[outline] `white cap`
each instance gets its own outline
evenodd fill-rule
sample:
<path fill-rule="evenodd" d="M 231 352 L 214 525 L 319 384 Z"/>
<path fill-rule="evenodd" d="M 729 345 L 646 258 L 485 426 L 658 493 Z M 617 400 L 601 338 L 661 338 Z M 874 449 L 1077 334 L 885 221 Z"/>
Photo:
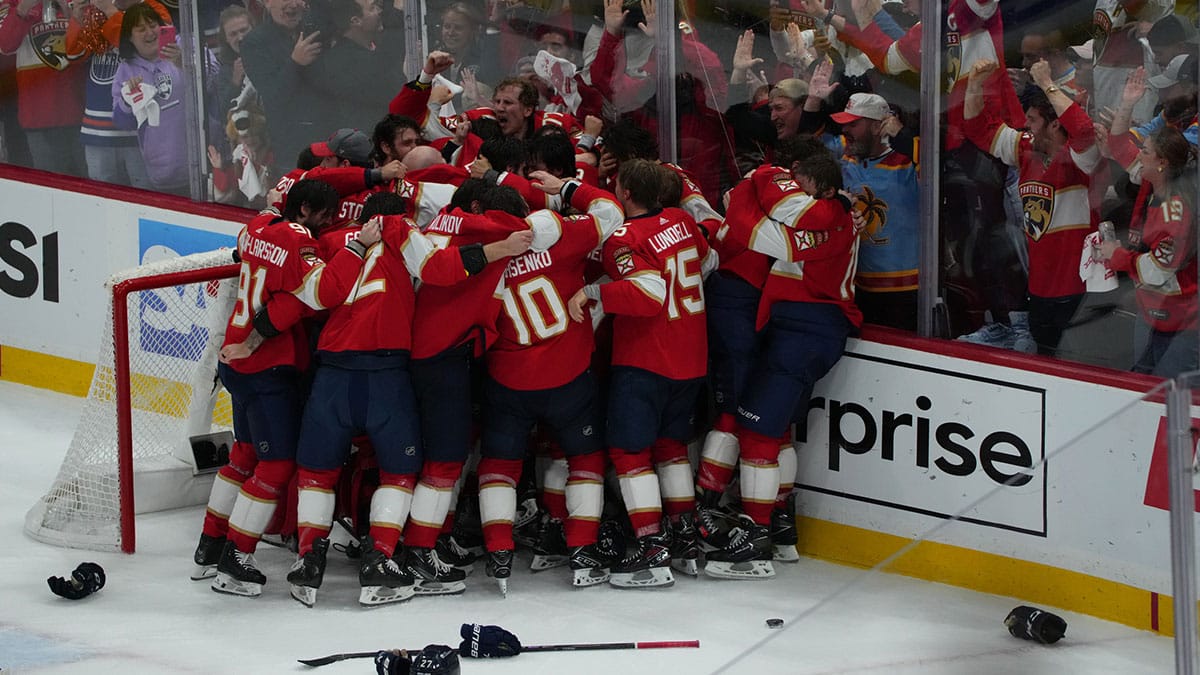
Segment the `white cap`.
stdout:
<path fill-rule="evenodd" d="M 1148 84 L 1157 89 L 1164 89 L 1183 82 L 1197 83 L 1197 58 L 1191 54 L 1180 54 L 1172 59 L 1161 74 L 1148 78 Z"/>
<path fill-rule="evenodd" d="M 840 124 L 846 124 L 862 118 L 866 118 L 874 120 L 882 120 L 892 114 L 890 107 L 883 97 L 873 93 L 856 93 L 851 96 L 843 112 L 832 114 L 831 119 Z"/>

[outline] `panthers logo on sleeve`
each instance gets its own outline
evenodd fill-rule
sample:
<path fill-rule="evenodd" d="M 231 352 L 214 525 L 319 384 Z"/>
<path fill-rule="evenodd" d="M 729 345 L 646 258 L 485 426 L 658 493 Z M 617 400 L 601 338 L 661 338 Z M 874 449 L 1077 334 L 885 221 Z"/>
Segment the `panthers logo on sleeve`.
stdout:
<path fill-rule="evenodd" d="M 1022 183 L 1019 187 L 1019 194 L 1023 207 L 1024 216 L 1023 220 L 1025 232 L 1032 240 L 1037 241 L 1050 227 L 1053 215 L 1054 201 L 1054 189 L 1052 185 L 1040 182 L 1031 181 Z"/>
<path fill-rule="evenodd" d="M 633 272 L 635 268 L 631 248 L 627 246 L 623 246 L 613 251 L 613 262 L 619 273 L 623 276 L 627 275 Z"/>
<path fill-rule="evenodd" d="M 1155 261 L 1160 267 L 1167 268 L 1173 267 L 1175 255 L 1175 242 L 1173 237 L 1167 237 L 1160 241 L 1153 251 L 1153 256 Z"/>

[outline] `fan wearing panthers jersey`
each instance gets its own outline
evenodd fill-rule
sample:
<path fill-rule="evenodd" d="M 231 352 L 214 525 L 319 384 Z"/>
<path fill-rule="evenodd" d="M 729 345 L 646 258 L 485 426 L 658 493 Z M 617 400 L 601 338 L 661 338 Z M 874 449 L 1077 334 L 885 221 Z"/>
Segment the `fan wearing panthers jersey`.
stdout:
<path fill-rule="evenodd" d="M 1018 189 L 1023 207 L 1023 227 L 1029 255 L 1028 290 L 1029 329 L 1041 355 L 1055 355 L 1061 337 L 1082 301 L 1085 288 L 1076 265 L 1064 262 L 1078 257 L 1087 235 L 1097 227 L 1098 212 L 1089 199 L 1092 174 L 1102 162 L 1092 122 L 1085 111 L 1054 82 L 1047 61 L 1039 60 L 1030 67 L 1031 80 L 1041 89 L 1030 95 L 1024 131 L 1019 131 L 1000 121 L 989 107 L 994 104 L 984 96 L 985 85 L 999 68 L 997 61 L 976 62 L 969 75 L 964 112 L 968 137 L 980 148 L 1018 170 Z"/>
<path fill-rule="evenodd" d="M 343 303 L 357 279 L 367 247 L 379 240 L 378 227 L 369 228 L 326 265 L 316 256 L 316 242 L 311 233 L 329 220 L 339 198 L 335 190 L 324 182 L 304 179 L 294 186 L 292 199 L 282 215 L 266 210 L 244 227 L 237 240 L 241 264 L 238 298 L 227 326 L 218 373 L 232 400 L 235 436 L 239 442 L 227 468 L 215 481 L 195 562 L 204 568 L 216 562 L 213 590 L 242 595 L 259 596 L 265 577 L 256 569 L 253 557 L 257 542 L 275 511 L 275 505 L 294 470 L 299 415 L 303 397 L 299 374 L 308 367 L 309 354 L 305 332 L 297 322 L 303 314 Z M 266 308 L 273 305 L 287 308 L 288 322 L 274 323 Z M 226 541 L 218 561 L 211 555 L 223 537 Z"/>
<path fill-rule="evenodd" d="M 294 598 L 311 607 L 322 582 L 335 501 L 335 490 L 353 434 L 364 433 L 370 440 L 379 463 L 380 480 L 370 506 L 370 544 L 360 564 L 360 603 L 369 606 L 404 601 L 417 592 L 412 577 L 394 557 L 408 512 L 421 459 L 416 403 L 408 369 L 415 298 L 412 277 L 431 285 L 452 286 L 483 270 L 489 261 L 524 252 L 532 240 L 532 231 L 516 232 L 499 242 L 440 249 L 406 217 L 404 199 L 392 193 L 377 193 L 367 200 L 359 226 L 377 216 L 382 220 L 382 243 L 369 248 L 357 283 L 345 302 L 332 308 L 317 347 L 319 365 L 302 420 L 297 454 L 299 493 L 299 557 L 288 577 Z"/>
<path fill-rule="evenodd" d="M 533 172 L 532 185 L 548 194 L 552 202 L 587 214 L 567 218 L 550 211 L 537 211 L 528 218 L 548 221 L 562 233 L 560 239 L 546 250 L 532 250 L 511 260 L 506 268 L 497 339 L 486 354 L 488 377 L 484 392 L 484 420 L 479 468 L 479 500 L 485 545 L 489 553 L 487 573 L 495 577 L 506 594 L 514 547 L 512 532 L 520 477 L 531 429 L 538 421 L 550 427 L 567 457 L 568 472 L 565 491 L 568 514 L 565 526 L 566 543 L 572 550 L 571 564 L 576 586 L 588 586 L 606 582 L 611 561 L 602 559 L 596 548 L 603 498 L 603 416 L 596 379 L 589 368 L 594 345 L 591 322 L 572 322 L 564 303 L 582 288 L 589 256 L 624 219 L 620 206 L 610 193 L 573 181 L 564 181 L 546 172 Z"/>
<path fill-rule="evenodd" d="M 661 209 L 658 200 L 663 187 L 662 168 L 654 161 L 634 158 L 619 165 L 616 194 L 626 213 L 626 223 L 609 237 L 602 249 L 602 262 L 611 282 L 584 286 L 567 304 L 573 320 L 583 321 L 586 302 L 599 300 L 607 313 L 614 314 L 612 370 L 609 396 L 607 432 L 610 453 L 638 542 L 638 551 L 611 567 L 610 584 L 622 588 L 672 585 L 672 539 L 678 540 L 684 553 L 676 563 L 684 573 L 696 573 L 696 552 L 690 514 L 694 509 L 694 486 L 686 445 L 694 433 L 694 408 L 708 364 L 702 275 L 716 266 L 716 256 L 692 218 L 678 208 Z M 665 509 L 669 527 L 661 521 Z"/>
<path fill-rule="evenodd" d="M 758 221 L 733 220 L 726 238 L 776 259 L 763 285 L 755 326 L 763 332 L 762 343 L 738 400 L 736 437 L 740 450 L 740 478 L 742 509 L 752 522 L 741 526 L 740 536 L 730 536 L 720 549 L 707 555 L 706 574 L 730 578 L 760 578 L 773 576 L 771 541 L 767 531 L 780 486 L 779 441 L 796 414 L 806 415 L 813 386 L 840 359 L 848 335 L 860 325 L 863 317 L 854 303 L 853 283 L 858 237 L 847 201 L 836 192 L 842 186 L 841 167 L 829 153 L 816 153 L 793 164 L 791 172 L 768 167 L 757 171 L 747 180 L 765 213 Z"/>

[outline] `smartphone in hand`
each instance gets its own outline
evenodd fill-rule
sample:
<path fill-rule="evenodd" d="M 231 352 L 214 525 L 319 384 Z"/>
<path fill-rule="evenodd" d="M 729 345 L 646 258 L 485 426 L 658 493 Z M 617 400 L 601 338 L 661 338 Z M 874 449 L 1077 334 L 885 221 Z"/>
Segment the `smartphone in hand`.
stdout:
<path fill-rule="evenodd" d="M 174 45 L 176 40 L 177 32 L 175 26 L 171 25 L 166 25 L 158 27 L 158 48 L 159 56 L 162 56 L 165 45 Z"/>

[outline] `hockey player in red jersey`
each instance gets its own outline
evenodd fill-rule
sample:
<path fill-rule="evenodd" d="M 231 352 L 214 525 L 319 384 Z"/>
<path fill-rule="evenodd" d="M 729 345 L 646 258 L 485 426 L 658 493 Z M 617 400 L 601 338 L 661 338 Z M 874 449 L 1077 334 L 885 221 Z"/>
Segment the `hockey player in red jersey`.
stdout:
<path fill-rule="evenodd" d="M 378 227 L 369 228 L 326 265 L 318 259 L 312 231 L 327 223 L 339 199 L 335 190 L 321 181 L 301 181 L 293 187 L 293 198 L 282 215 L 267 210 L 252 220 L 239 234 L 238 251 L 241 259 L 238 298 L 227 326 L 219 374 L 232 399 L 236 444 L 228 465 L 215 481 L 195 562 L 204 568 L 216 562 L 213 590 L 240 595 L 259 596 L 265 578 L 255 566 L 253 556 L 259 537 L 274 513 L 277 500 L 293 474 L 302 393 L 300 378 L 310 359 L 305 331 L 297 322 L 302 314 L 340 304 L 351 290 L 362 266 L 366 248 L 379 239 Z M 281 321 L 262 310 L 275 304 L 289 319 Z M 225 538 L 219 560 L 212 555 Z"/>
<path fill-rule="evenodd" d="M 612 370 L 608 404 L 607 441 L 638 545 L 637 551 L 611 568 L 610 584 L 623 588 L 673 585 L 671 540 L 684 544 L 676 565 L 686 573 L 696 574 L 696 553 L 690 515 L 694 508 L 694 486 L 685 444 L 692 438 L 695 405 L 708 364 L 702 275 L 716 266 L 716 256 L 692 218 L 680 210 L 659 207 L 663 168 L 653 161 L 637 159 L 620 164 L 616 193 L 626 212 L 626 221 L 603 245 L 602 261 L 610 282 L 584 286 L 567 305 L 573 320 L 584 321 L 587 301 L 600 301 L 606 313 L 614 314 Z M 662 522 L 665 509 L 669 523 Z"/>
<path fill-rule="evenodd" d="M 370 502 L 370 546 L 360 563 L 360 603 L 368 606 L 404 601 L 416 593 L 413 577 L 404 567 L 397 548 L 422 460 L 415 399 L 408 369 L 415 298 L 412 277 L 426 284 L 444 286 L 456 285 L 483 270 L 489 261 L 522 253 L 532 240 L 532 231 L 515 232 L 503 241 L 440 249 L 406 217 L 404 199 L 392 193 L 377 193 L 369 198 L 359 221 L 366 222 L 377 216 L 382 220 L 382 242 L 368 249 L 360 277 L 345 302 L 332 308 L 317 347 L 318 367 L 301 426 L 297 455 L 299 470 L 299 557 L 288 576 L 294 598 L 311 607 L 322 582 L 334 508 L 334 492 L 354 433 L 365 433 L 370 439 L 380 466 L 380 483 Z"/>
<path fill-rule="evenodd" d="M 533 185 L 550 197 L 552 205 L 587 211 L 586 215 L 563 217 L 550 211 L 537 211 L 528 218 L 545 222 L 561 231 L 561 238 L 548 249 L 530 251 L 508 262 L 497 339 L 486 354 L 488 375 L 484 393 L 484 421 L 479 468 L 479 498 L 484 540 L 489 556 L 486 572 L 497 579 L 505 595 L 511 570 L 514 545 L 512 533 L 520 477 L 530 431 L 536 422 L 549 425 L 566 455 L 569 469 L 565 490 L 568 513 L 565 530 L 576 587 L 607 582 L 610 564 L 623 553 L 596 549 L 603 498 L 604 449 L 602 433 L 603 414 L 596 381 L 589 368 L 594 344 L 591 323 L 571 321 L 564 303 L 583 287 L 588 255 L 624 220 L 621 208 L 610 193 L 573 181 L 564 181 L 543 171 L 532 173 Z"/>
<path fill-rule="evenodd" d="M 408 569 L 419 579 L 418 593 L 448 593 L 464 591 L 464 572 L 448 566 L 434 549 L 453 500 L 454 489 L 471 446 L 471 362 L 496 340 L 496 320 L 500 311 L 504 265 L 489 265 L 470 279 L 449 289 L 423 284 L 417 295 L 413 339 L 411 370 L 417 396 L 425 454 L 420 479 L 415 490 L 405 537 Z M 468 180 L 456 191 L 453 202 L 423 230 L 440 246 L 461 246 L 500 240 L 515 232 L 530 230 L 530 224 L 525 220 L 526 206 L 514 189 L 485 186 L 481 181 Z M 535 247 L 540 247 L 535 231 Z"/>
<path fill-rule="evenodd" d="M 858 238 L 847 200 L 836 192 L 841 186 L 841 166 L 826 152 L 795 162 L 790 172 L 766 166 L 753 173 L 739 189 L 753 190 L 756 203 L 762 204 L 762 218 L 731 218 L 726 238 L 734 247 L 741 246 L 776 258 L 764 282 L 755 325 L 763 333 L 762 344 L 738 401 L 736 437 L 740 450 L 740 481 L 742 506 L 748 521 L 708 542 L 719 549 L 706 554 L 706 574 L 729 578 L 761 578 L 773 576 L 771 540 L 767 531 L 780 487 L 779 440 L 797 414 L 804 418 L 814 384 L 832 368 L 843 352 L 848 335 L 862 323 L 861 313 L 854 304 L 853 285 Z M 705 509 L 701 509 L 698 528 L 702 537 L 712 535 Z M 705 507 L 716 504 L 709 485 L 700 498 Z"/>

